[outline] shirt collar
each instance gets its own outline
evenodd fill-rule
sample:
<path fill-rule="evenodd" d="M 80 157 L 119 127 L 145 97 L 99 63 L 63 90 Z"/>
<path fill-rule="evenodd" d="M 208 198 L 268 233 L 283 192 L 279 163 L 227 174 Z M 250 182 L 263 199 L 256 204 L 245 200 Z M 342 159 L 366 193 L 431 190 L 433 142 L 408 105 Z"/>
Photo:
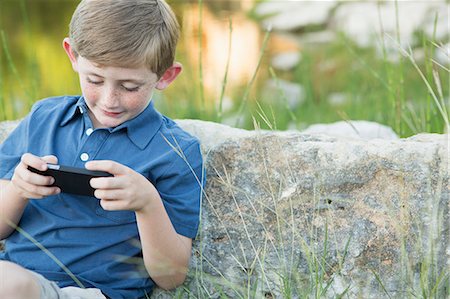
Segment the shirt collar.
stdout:
<path fill-rule="evenodd" d="M 127 129 L 127 134 L 130 140 L 137 146 L 141 149 L 145 148 L 159 130 L 161 126 L 163 121 L 163 117 L 154 107 L 153 101 L 151 101 L 144 111 L 134 118 L 125 122 L 112 130 L 112 132 L 118 131 L 123 129 Z"/>
<path fill-rule="evenodd" d="M 60 123 L 60 126 L 64 126 L 77 116 L 84 114 L 87 110 L 88 109 L 84 101 L 84 97 L 79 97 L 79 98 L 75 105 L 70 106 L 62 119 Z"/>
<path fill-rule="evenodd" d="M 130 140 L 141 149 L 144 149 L 161 127 L 163 120 L 163 116 L 155 109 L 152 100 L 144 111 L 143 111 L 133 119 L 129 120 L 115 128 L 109 129 L 111 133 L 125 129 Z M 86 113 L 88 109 L 85 103 L 84 97 L 81 96 L 78 100 L 76 104 L 70 107 L 60 123 L 63 127 L 76 117 Z"/>

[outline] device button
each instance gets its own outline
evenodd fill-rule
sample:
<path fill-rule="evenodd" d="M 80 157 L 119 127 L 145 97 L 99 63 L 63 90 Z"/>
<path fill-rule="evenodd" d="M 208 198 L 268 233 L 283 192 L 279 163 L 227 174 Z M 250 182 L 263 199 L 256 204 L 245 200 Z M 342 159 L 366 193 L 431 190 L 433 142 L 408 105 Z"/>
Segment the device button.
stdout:
<path fill-rule="evenodd" d="M 86 133 L 87 136 L 90 136 L 92 134 L 93 130 L 94 129 L 90 128 L 88 129 L 87 129 L 85 133 Z"/>
<path fill-rule="evenodd" d="M 89 157 L 90 156 L 86 153 L 82 153 L 80 156 L 80 159 L 85 162 L 88 161 Z"/>

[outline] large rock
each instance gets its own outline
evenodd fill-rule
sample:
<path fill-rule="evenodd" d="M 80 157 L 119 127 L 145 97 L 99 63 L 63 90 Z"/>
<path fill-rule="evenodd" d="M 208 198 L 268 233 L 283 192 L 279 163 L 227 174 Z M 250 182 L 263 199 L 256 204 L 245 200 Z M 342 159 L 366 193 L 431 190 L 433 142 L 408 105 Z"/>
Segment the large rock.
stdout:
<path fill-rule="evenodd" d="M 335 298 L 344 293 L 350 298 L 405 298 L 417 295 L 444 299 L 450 295 L 450 248 L 448 136 L 427 134 L 399 140 L 354 140 L 322 135 L 312 135 L 289 132 L 244 131 L 213 123 L 198 121 L 179 121 L 180 126 L 202 139 L 208 177 L 202 209 L 200 234 L 195 243 L 189 278 L 183 287 L 171 292 L 155 291 L 152 298 L 194 297 L 201 298 Z"/>
<path fill-rule="evenodd" d="M 307 134 L 323 134 L 338 137 L 352 138 L 369 140 L 371 139 L 375 139 L 394 140 L 399 138 L 395 132 L 390 127 L 373 122 L 365 121 L 361 120 L 357 121 L 354 120 L 350 121 L 341 121 L 329 124 L 315 124 L 310 126 L 301 132 Z"/>

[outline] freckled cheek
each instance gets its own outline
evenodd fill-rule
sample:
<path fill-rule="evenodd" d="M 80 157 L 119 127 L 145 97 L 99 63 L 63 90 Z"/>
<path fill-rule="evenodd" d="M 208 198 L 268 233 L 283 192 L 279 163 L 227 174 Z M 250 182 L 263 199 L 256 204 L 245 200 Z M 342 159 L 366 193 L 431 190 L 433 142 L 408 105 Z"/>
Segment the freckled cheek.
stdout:
<path fill-rule="evenodd" d="M 139 98 L 132 96 L 134 97 L 127 97 L 126 102 L 125 100 L 123 104 L 127 107 L 127 110 L 132 110 L 139 109 L 140 104 L 141 106 Z"/>
<path fill-rule="evenodd" d="M 142 92 L 131 96 L 129 95 L 126 100 L 124 104 L 125 105 L 127 106 L 128 110 L 135 110 L 140 111 L 144 109 L 147 105 L 149 102 L 150 97 L 146 92 Z"/>
<path fill-rule="evenodd" d="M 87 99 L 92 102 L 98 101 L 100 94 L 97 89 L 86 86 L 84 86 L 82 90 L 85 97 Z"/>

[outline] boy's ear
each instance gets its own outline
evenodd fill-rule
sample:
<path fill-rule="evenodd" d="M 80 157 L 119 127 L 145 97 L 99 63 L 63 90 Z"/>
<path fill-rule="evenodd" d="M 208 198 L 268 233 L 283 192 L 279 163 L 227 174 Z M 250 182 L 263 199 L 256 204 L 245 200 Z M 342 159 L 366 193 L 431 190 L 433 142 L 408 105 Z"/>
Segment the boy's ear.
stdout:
<path fill-rule="evenodd" d="M 169 86 L 176 78 L 180 73 L 182 70 L 182 66 L 180 63 L 176 62 L 173 65 L 166 70 L 159 80 L 155 88 L 159 90 L 162 90 Z"/>
<path fill-rule="evenodd" d="M 73 50 L 72 49 L 70 42 L 70 39 L 67 37 L 63 39 L 63 47 L 72 65 L 73 70 L 78 73 L 78 69 L 77 58 Z"/>

